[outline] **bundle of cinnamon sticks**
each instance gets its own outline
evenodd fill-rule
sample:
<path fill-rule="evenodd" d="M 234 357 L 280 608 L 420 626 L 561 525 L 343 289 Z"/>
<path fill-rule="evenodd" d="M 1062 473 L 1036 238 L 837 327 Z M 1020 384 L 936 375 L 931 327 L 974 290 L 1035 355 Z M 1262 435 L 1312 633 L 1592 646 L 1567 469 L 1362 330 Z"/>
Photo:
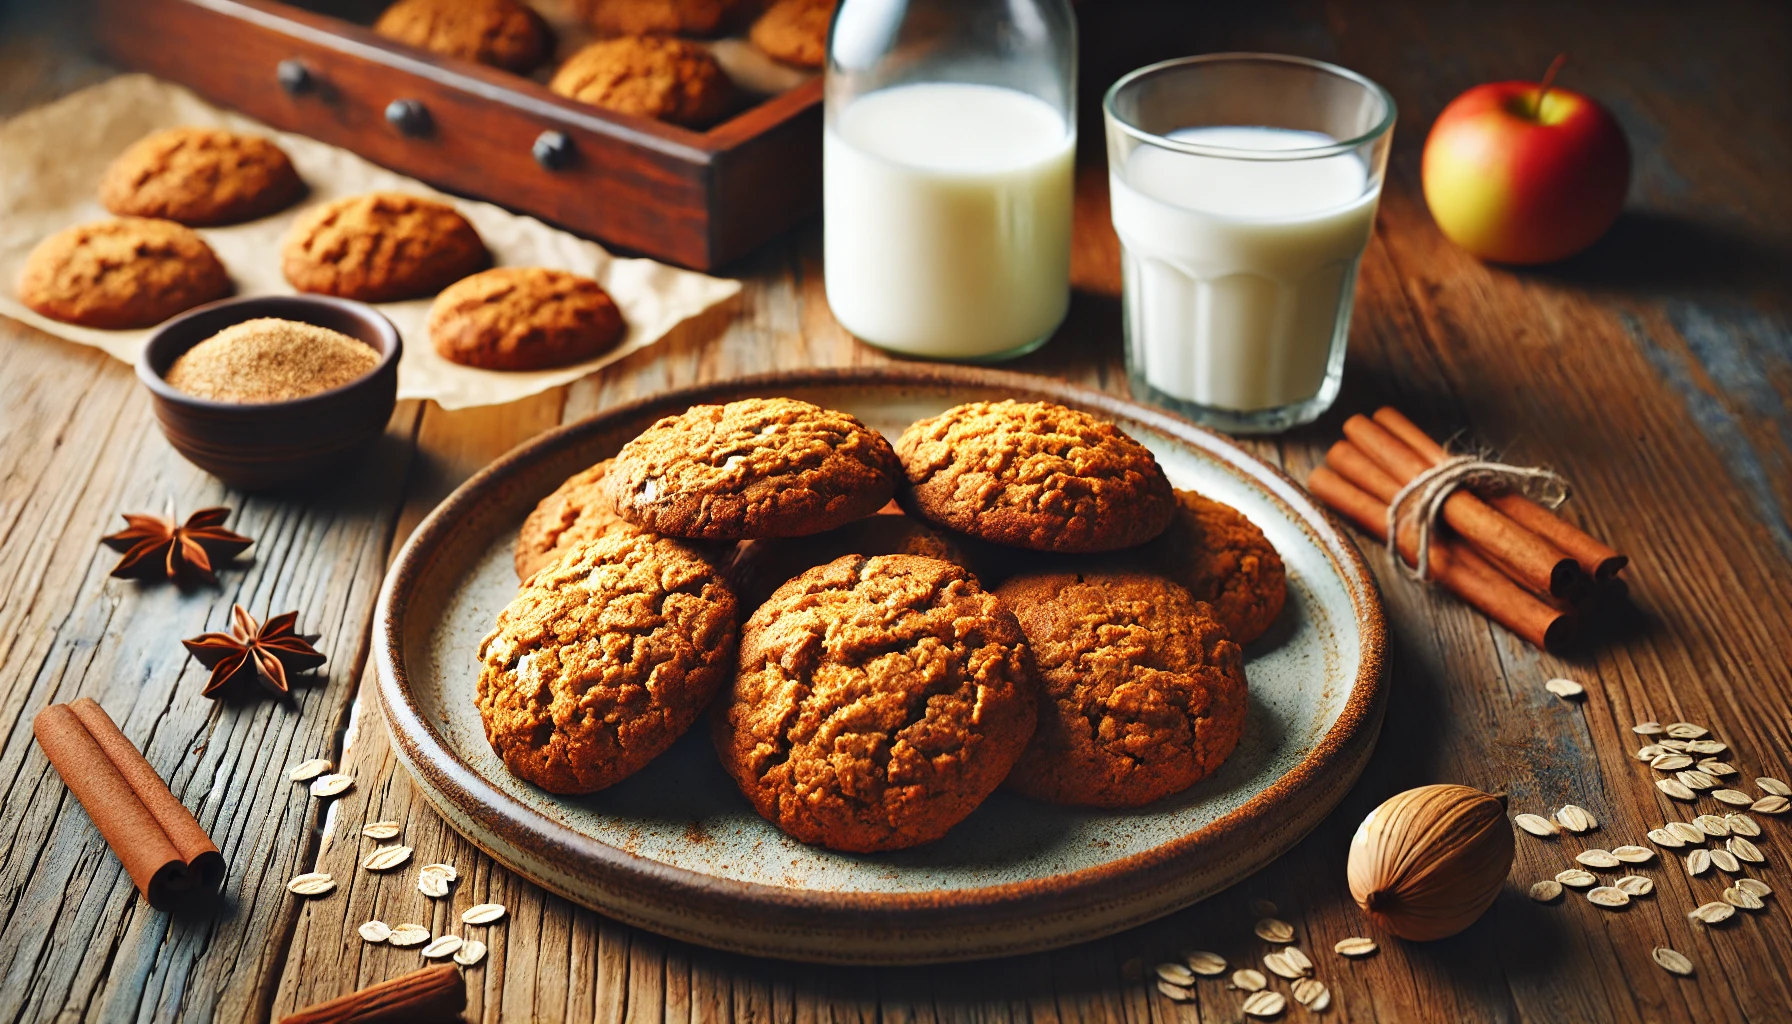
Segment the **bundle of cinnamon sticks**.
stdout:
<path fill-rule="evenodd" d="M 1484 494 L 1460 489 L 1443 501 L 1439 530 L 1432 533 L 1426 576 L 1538 647 L 1558 648 L 1575 636 L 1584 608 L 1624 586 L 1617 576 L 1629 559 L 1523 494 L 1510 490 Z M 1369 417 L 1355 415 L 1344 423 L 1345 438 L 1327 452 L 1325 463 L 1310 474 L 1307 488 L 1327 505 L 1378 537 L 1386 537 L 1388 506 L 1407 483 L 1450 458 L 1448 451 L 1398 411 L 1386 406 Z M 1415 522 L 1403 521 L 1396 532 L 1398 552 L 1408 565 L 1419 565 L 1419 531 Z"/>

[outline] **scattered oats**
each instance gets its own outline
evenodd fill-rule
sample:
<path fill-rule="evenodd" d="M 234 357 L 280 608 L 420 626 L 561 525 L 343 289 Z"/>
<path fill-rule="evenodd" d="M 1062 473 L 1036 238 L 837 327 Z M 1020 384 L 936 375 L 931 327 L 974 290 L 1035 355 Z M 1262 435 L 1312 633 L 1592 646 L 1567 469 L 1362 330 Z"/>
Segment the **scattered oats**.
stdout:
<path fill-rule="evenodd" d="M 361 866 L 368 871 L 382 872 L 401 866 L 409 860 L 413 852 L 410 846 L 396 845 L 378 847 L 363 860 Z"/>
<path fill-rule="evenodd" d="M 1635 755 L 1636 759 L 1647 762 L 1666 753 L 1666 749 L 1656 744 L 1650 744 L 1638 749 Z"/>
<path fill-rule="evenodd" d="M 1619 861 L 1625 863 L 1644 863 L 1654 858 L 1655 853 L 1647 848 L 1634 845 L 1626 845 L 1614 848 L 1611 853 Z"/>
<path fill-rule="evenodd" d="M 1747 839 L 1740 837 L 1731 837 L 1725 844 L 1726 850 L 1740 861 L 1758 864 L 1763 862 L 1764 858 L 1758 847 Z"/>
<path fill-rule="evenodd" d="M 1696 920 L 1709 925 L 1716 925 L 1734 916 L 1735 908 L 1729 904 L 1721 902 L 1714 901 L 1703 904 L 1688 914 L 1689 919 Z"/>
<path fill-rule="evenodd" d="M 1738 886 L 1731 886 L 1722 892 L 1721 897 L 1725 903 L 1740 909 L 1749 910 L 1762 910 L 1765 905 L 1760 897 Z"/>
<path fill-rule="evenodd" d="M 506 912 L 506 908 L 502 904 L 484 903 L 471 907 L 462 913 L 461 918 L 463 923 L 471 925 L 483 925 L 495 922 L 502 918 Z"/>
<path fill-rule="evenodd" d="M 459 936 L 449 934 L 437 938 L 424 947 L 421 952 L 424 957 L 430 959 L 438 959 L 450 956 L 462 947 L 463 939 Z"/>
<path fill-rule="evenodd" d="M 1688 748 L 1688 740 L 1671 739 L 1662 739 L 1657 742 L 1664 750 L 1678 752 L 1685 752 Z"/>
<path fill-rule="evenodd" d="M 1193 993 L 1189 990 L 1161 980 L 1156 982 L 1156 989 L 1165 996 L 1175 1002 L 1187 1002 L 1193 1000 Z"/>
<path fill-rule="evenodd" d="M 1723 816 L 1711 814 L 1704 814 L 1696 817 L 1693 822 L 1701 831 L 1705 835 L 1711 837 L 1723 837 L 1729 835 L 1729 828 Z"/>
<path fill-rule="evenodd" d="M 1267 899 L 1253 899 L 1250 904 L 1250 908 L 1257 917 L 1265 917 L 1274 916 L 1279 909 L 1276 903 Z"/>
<path fill-rule="evenodd" d="M 1555 821 L 1570 832 L 1582 833 L 1598 828 L 1598 823 L 1592 814 L 1585 809 L 1576 805 L 1569 804 L 1562 807 L 1555 814 Z"/>
<path fill-rule="evenodd" d="M 422 925 L 414 924 L 402 924 L 390 930 L 388 941 L 390 945 L 401 947 L 407 947 L 420 945 L 429 941 L 431 936 L 430 931 Z"/>
<path fill-rule="evenodd" d="M 1630 902 L 1630 895 L 1623 890 L 1614 886 L 1599 886 L 1588 891 L 1587 896 L 1590 902 L 1603 907 L 1614 908 L 1625 906 Z"/>
<path fill-rule="evenodd" d="M 1262 973 L 1250 968 L 1246 968 L 1235 971 L 1231 976 L 1231 983 L 1234 988 L 1254 992 L 1262 990 L 1267 984 L 1267 980 Z"/>
<path fill-rule="evenodd" d="M 1314 964 L 1301 949 L 1295 946 L 1290 946 L 1282 951 L 1288 962 L 1305 973 L 1310 975 L 1314 968 Z"/>
<path fill-rule="evenodd" d="M 1686 744 L 1686 751 L 1693 754 L 1706 755 L 1715 755 L 1724 753 L 1728 748 L 1724 743 L 1714 740 L 1696 740 Z"/>
<path fill-rule="evenodd" d="M 1698 762 L 1699 769 L 1713 776 L 1725 776 L 1737 774 L 1737 770 L 1729 763 L 1706 757 Z"/>
<path fill-rule="evenodd" d="M 350 776 L 343 774 L 329 774 L 316 778 L 310 785 L 310 793 L 313 797 L 326 798 L 337 796 L 349 789 L 354 783 L 354 779 Z"/>
<path fill-rule="evenodd" d="M 1648 895 L 1653 891 L 1654 882 L 1645 876 L 1629 875 L 1618 879 L 1614 885 L 1632 897 Z"/>
<path fill-rule="evenodd" d="M 1583 888 L 1594 885 L 1597 881 L 1596 876 L 1586 870 L 1578 868 L 1570 868 L 1556 874 L 1554 880 L 1566 886 L 1573 888 Z"/>
<path fill-rule="evenodd" d="M 1745 815 L 1732 813 L 1725 816 L 1724 821 L 1732 834 L 1748 837 L 1759 837 L 1762 831 L 1758 823 Z"/>
<path fill-rule="evenodd" d="M 1282 1013 L 1286 1005 L 1286 997 L 1279 993 L 1266 991 L 1257 991 L 1245 999 L 1241 1010 L 1247 1015 L 1262 1018 L 1271 1018 Z"/>
<path fill-rule="evenodd" d="M 1563 885 L 1558 881 L 1552 879 L 1539 881 L 1530 886 L 1528 893 L 1532 900 L 1545 903 L 1554 901 L 1563 894 Z"/>
<path fill-rule="evenodd" d="M 1548 819 L 1536 814 L 1528 813 L 1521 813 L 1513 817 L 1513 822 L 1526 832 L 1539 837 L 1552 837 L 1559 833 L 1558 827 Z"/>
<path fill-rule="evenodd" d="M 1729 874 L 1738 874 L 1741 870 L 1741 865 L 1735 854 L 1726 849 L 1714 849 L 1709 852 L 1712 865 Z"/>
<path fill-rule="evenodd" d="M 455 962 L 463 966 L 473 966 L 483 959 L 487 951 L 486 944 L 478 940 L 466 940 L 453 956 Z"/>
<path fill-rule="evenodd" d="M 1665 732 L 1669 737 L 1684 740 L 1695 740 L 1708 735 L 1709 730 L 1704 727 L 1690 723 L 1682 722 L 1677 722 L 1666 725 Z"/>
<path fill-rule="evenodd" d="M 1660 771 L 1673 771 L 1685 768 L 1693 764 L 1695 759 L 1685 754 L 1673 752 L 1664 752 L 1652 760 L 1650 766 Z"/>
<path fill-rule="evenodd" d="M 1327 987 L 1321 982 L 1312 978 L 1303 978 L 1291 984 L 1291 991 L 1296 1001 L 1302 1005 L 1311 1008 L 1320 998 L 1328 993 Z"/>
<path fill-rule="evenodd" d="M 335 888 L 335 883 L 330 873 L 318 872 L 299 874 L 288 882 L 287 887 L 291 893 L 304 896 L 316 896 L 325 894 Z"/>
<path fill-rule="evenodd" d="M 365 825 L 361 833 L 364 837 L 381 841 L 396 838 L 401 834 L 401 825 L 395 821 L 380 821 Z"/>
<path fill-rule="evenodd" d="M 1576 861 L 1589 867 L 1605 869 L 1617 867 L 1621 863 L 1620 859 L 1607 850 L 1594 848 L 1583 851 L 1573 857 Z"/>
<path fill-rule="evenodd" d="M 1784 796 L 1770 795 L 1750 804 L 1750 809 L 1757 812 L 1773 815 L 1784 814 L 1792 804 L 1792 800 Z"/>
<path fill-rule="evenodd" d="M 1669 848 L 1679 848 L 1685 846 L 1685 841 L 1673 832 L 1666 828 L 1656 828 L 1646 833 L 1647 838 L 1658 845 Z"/>
<path fill-rule="evenodd" d="M 440 874 L 450 882 L 456 881 L 458 877 L 457 869 L 452 865 L 444 863 L 436 863 L 423 866 L 420 870 Z"/>
<path fill-rule="evenodd" d="M 1304 976 L 1304 972 L 1288 960 L 1283 952 L 1273 952 L 1263 957 L 1263 962 L 1270 972 L 1286 979 L 1297 979 Z"/>
<path fill-rule="evenodd" d="M 1676 773 L 1676 778 L 1687 787 L 1694 790 L 1704 790 L 1716 788 L 1718 784 L 1717 779 L 1701 771 L 1689 770 Z"/>
<path fill-rule="evenodd" d="M 1663 734 L 1664 728 L 1657 722 L 1650 721 L 1636 724 L 1632 730 L 1635 734 L 1647 736 L 1653 736 Z"/>
<path fill-rule="evenodd" d="M 1334 947 L 1334 952 L 1347 957 L 1358 958 L 1370 955 L 1377 951 L 1379 945 L 1373 940 L 1366 937 L 1349 937 L 1339 941 Z"/>
<path fill-rule="evenodd" d="M 1285 944 L 1292 943 L 1295 938 L 1295 930 L 1291 924 L 1273 917 L 1266 917 L 1256 922 L 1254 929 L 1255 934 L 1260 938 L 1268 942 L 1279 944 Z"/>
<path fill-rule="evenodd" d="M 422 894 L 433 899 L 446 897 L 449 893 L 450 884 L 444 875 L 436 873 L 424 871 L 419 874 L 417 887 Z"/>
<path fill-rule="evenodd" d="M 1747 794 L 1737 790 L 1725 788 L 1712 791 L 1711 796 L 1719 801 L 1729 805 L 1743 807 L 1750 806 L 1752 799 Z"/>
<path fill-rule="evenodd" d="M 357 929 L 359 935 L 366 941 L 370 943 L 383 943 L 392 935 L 392 929 L 383 922 L 376 919 L 366 922 Z"/>
<path fill-rule="evenodd" d="M 1685 866 L 1689 875 L 1696 876 L 1702 874 L 1711 867 L 1711 853 L 1703 848 L 1694 850 L 1685 858 Z"/>
<path fill-rule="evenodd" d="M 1652 952 L 1652 959 L 1664 969 L 1672 973 L 1683 976 L 1692 975 L 1694 968 L 1693 963 L 1684 955 L 1672 949 L 1664 947 L 1657 947 Z"/>
<path fill-rule="evenodd" d="M 1779 779 L 1771 777 L 1759 777 L 1755 781 L 1757 787 L 1765 793 L 1782 797 L 1792 797 L 1792 788 Z"/>
<path fill-rule="evenodd" d="M 1736 883 L 1736 887 L 1751 893 L 1755 896 L 1765 898 L 1772 894 L 1771 888 L 1764 882 L 1751 878 L 1741 878 Z"/>
<path fill-rule="evenodd" d="M 307 782 L 330 770 L 333 766 L 332 762 L 327 759 L 318 758 L 305 761 L 291 769 L 289 773 L 289 779 L 294 782 Z"/>
<path fill-rule="evenodd" d="M 1181 964 L 1166 962 L 1155 966 L 1154 973 L 1162 980 L 1171 984 L 1185 987 L 1192 986 L 1195 982 L 1195 976 L 1189 968 Z"/>
<path fill-rule="evenodd" d="M 1544 685 L 1548 691 L 1565 700 L 1579 698 L 1585 695 L 1584 686 L 1572 680 L 1561 678 L 1548 680 Z"/>
<path fill-rule="evenodd" d="M 1656 780 L 1655 786 L 1662 792 L 1672 798 L 1685 801 L 1691 801 L 1696 798 L 1695 793 L 1685 784 L 1677 779 L 1669 778 Z"/>
<path fill-rule="evenodd" d="M 1329 989 L 1325 989 L 1319 994 L 1309 1006 L 1308 1009 L 1314 1013 L 1322 1013 L 1330 1008 L 1332 999 Z"/>
<path fill-rule="evenodd" d="M 1688 844 L 1702 844 L 1706 838 L 1705 832 L 1696 825 L 1684 822 L 1670 822 L 1664 827 Z"/>

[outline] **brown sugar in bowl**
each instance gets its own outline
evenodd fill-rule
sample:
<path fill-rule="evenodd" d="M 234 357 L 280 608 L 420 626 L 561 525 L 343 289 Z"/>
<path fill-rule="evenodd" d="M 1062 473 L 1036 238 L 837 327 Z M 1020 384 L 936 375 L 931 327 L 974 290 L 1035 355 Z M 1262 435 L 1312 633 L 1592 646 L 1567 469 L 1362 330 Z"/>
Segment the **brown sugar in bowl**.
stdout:
<path fill-rule="evenodd" d="M 163 434 L 181 455 L 228 485 L 245 490 L 275 490 L 307 482 L 371 449 L 383 432 L 395 405 L 401 338 L 389 320 L 366 304 L 338 298 L 300 295 L 239 298 L 206 305 L 165 323 L 148 339 L 137 361 L 137 376 L 152 394 L 154 409 Z M 228 327 L 263 316 L 298 321 L 340 332 L 371 346 L 381 357 L 370 372 L 335 389 L 285 401 L 252 404 L 215 401 L 179 391 L 164 378 L 179 355 Z"/>

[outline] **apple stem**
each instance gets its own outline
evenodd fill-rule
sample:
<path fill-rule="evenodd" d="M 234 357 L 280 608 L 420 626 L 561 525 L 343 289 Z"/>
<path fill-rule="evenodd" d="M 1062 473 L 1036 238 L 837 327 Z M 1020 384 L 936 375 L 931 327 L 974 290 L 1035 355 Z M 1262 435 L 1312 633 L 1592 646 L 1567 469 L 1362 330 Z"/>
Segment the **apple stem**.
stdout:
<path fill-rule="evenodd" d="M 1541 80 L 1534 107 L 1534 117 L 1541 119 L 1541 111 L 1544 99 L 1553 84 L 1554 79 L 1567 60 L 1567 53 L 1558 53 L 1550 64 Z"/>

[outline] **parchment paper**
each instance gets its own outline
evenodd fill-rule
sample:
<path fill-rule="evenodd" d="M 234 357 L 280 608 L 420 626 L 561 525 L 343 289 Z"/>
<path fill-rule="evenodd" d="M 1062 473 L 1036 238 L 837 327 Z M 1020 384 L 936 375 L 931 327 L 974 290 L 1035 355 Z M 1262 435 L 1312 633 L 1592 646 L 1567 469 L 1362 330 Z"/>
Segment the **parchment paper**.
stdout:
<path fill-rule="evenodd" d="M 426 325 L 431 298 L 375 305 L 400 330 L 406 346 L 399 369 L 398 394 L 401 399 L 433 399 L 446 409 L 503 404 L 576 379 L 662 338 L 674 325 L 739 292 L 740 284 L 646 260 L 614 258 L 597 244 L 489 204 L 448 196 L 342 149 L 272 129 L 252 119 L 213 106 L 182 87 L 136 73 L 117 77 L 0 123 L 0 313 L 51 334 L 102 349 L 121 360 L 133 363 L 150 330 L 101 330 L 63 323 L 37 315 L 17 301 L 16 283 L 29 252 L 43 237 L 69 226 L 111 216 L 98 202 L 97 185 L 105 167 L 130 144 L 152 131 L 184 125 L 212 126 L 267 135 L 287 152 L 311 191 L 297 206 L 260 220 L 230 227 L 197 229 L 229 270 L 239 296 L 294 293 L 280 272 L 280 248 L 291 224 L 301 211 L 343 196 L 386 190 L 424 194 L 451 203 L 473 224 L 492 253 L 495 265 L 538 266 L 577 272 L 597 279 L 613 295 L 630 329 L 621 345 L 597 360 L 551 371 L 498 373 L 461 366 L 440 358 L 429 343 Z"/>

